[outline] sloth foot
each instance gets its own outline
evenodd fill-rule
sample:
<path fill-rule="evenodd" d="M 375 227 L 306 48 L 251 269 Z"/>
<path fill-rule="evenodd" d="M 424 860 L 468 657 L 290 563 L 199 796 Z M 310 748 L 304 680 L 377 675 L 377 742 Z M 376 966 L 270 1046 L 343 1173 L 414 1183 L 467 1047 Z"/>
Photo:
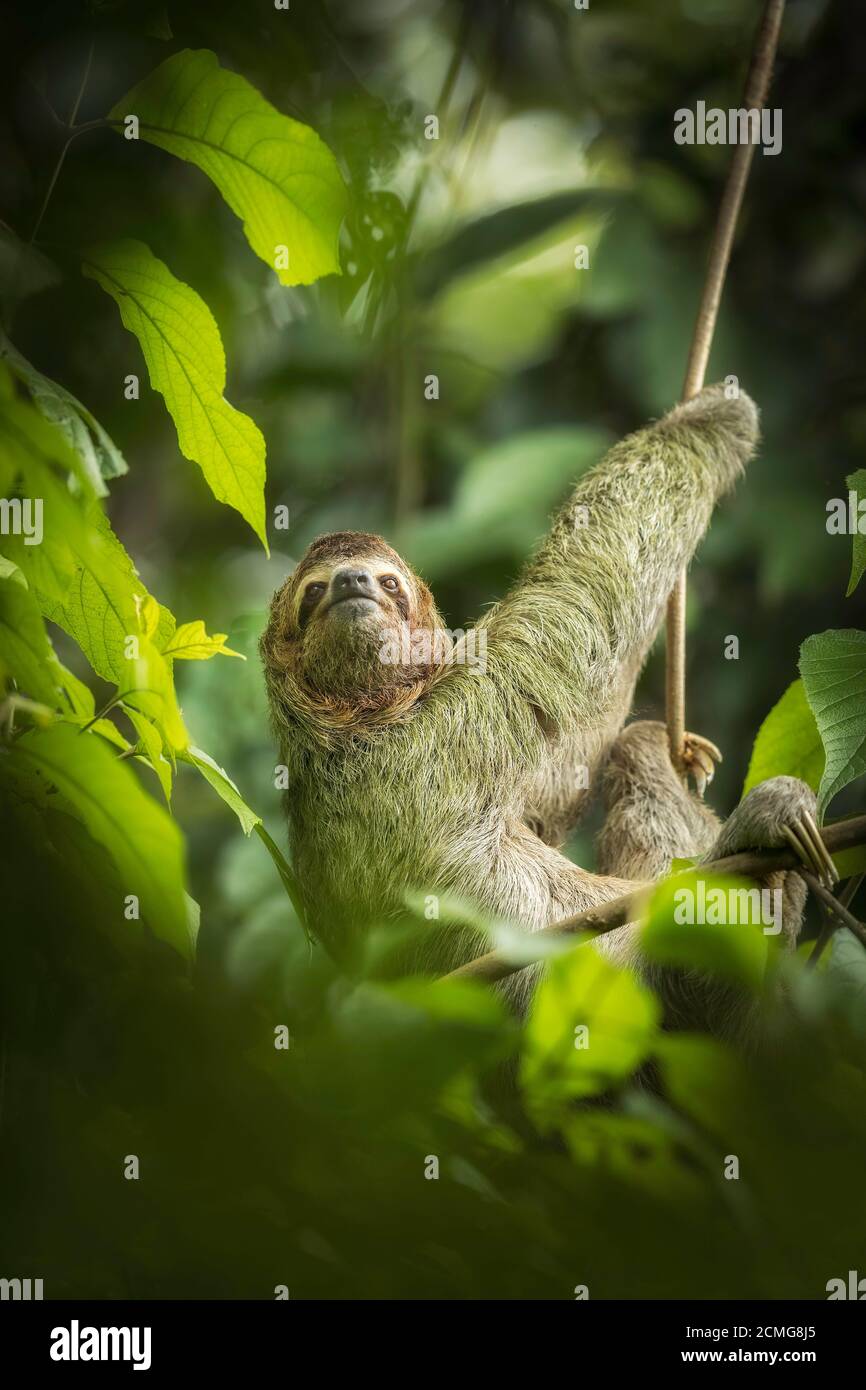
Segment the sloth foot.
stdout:
<path fill-rule="evenodd" d="M 703 798 L 707 786 L 714 779 L 716 763 L 722 762 L 722 754 L 716 745 L 709 740 L 693 733 L 686 732 L 681 757 L 683 770 L 686 778 L 693 778 L 698 796 Z"/>

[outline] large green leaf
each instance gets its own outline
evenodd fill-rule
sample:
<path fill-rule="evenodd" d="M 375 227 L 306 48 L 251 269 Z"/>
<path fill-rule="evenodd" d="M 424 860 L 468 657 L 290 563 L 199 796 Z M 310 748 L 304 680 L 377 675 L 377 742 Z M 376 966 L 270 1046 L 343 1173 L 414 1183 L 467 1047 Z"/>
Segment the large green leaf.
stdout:
<path fill-rule="evenodd" d="M 162 807 L 144 792 L 132 770 L 98 737 L 79 732 L 67 723 L 57 723 L 46 729 L 30 732 L 20 738 L 6 755 L 17 772 L 29 772 L 46 789 L 54 785 L 80 816 L 92 837 L 106 849 L 116 866 L 124 893 L 138 896 L 142 915 L 154 932 L 186 956 L 191 955 L 194 943 L 189 927 L 185 893 L 184 845 L 180 831 Z M 118 919 L 122 919 L 123 900 L 117 903 Z"/>
<path fill-rule="evenodd" d="M 866 633 L 855 630 L 832 630 L 809 637 L 802 645 L 799 664 L 807 699 L 816 719 L 826 754 L 826 763 L 818 794 L 819 808 L 822 815 L 833 796 L 866 771 Z"/>
<path fill-rule="evenodd" d="M 91 518 L 91 544 L 86 563 L 76 563 L 61 600 L 43 593 L 41 599 L 44 614 L 74 638 L 98 675 L 117 685 L 124 684 L 129 672 L 125 653 L 127 638 L 139 632 L 139 607 L 146 600 L 154 602 L 137 575 L 132 561 L 99 508 L 94 508 Z M 174 618 L 167 609 L 160 608 L 154 644 L 160 648 L 168 642 L 175 629 Z"/>
<path fill-rule="evenodd" d="M 573 1100 L 602 1092 L 627 1079 L 643 1060 L 652 1044 L 660 1008 L 651 993 L 642 987 L 631 973 L 614 968 L 592 945 L 583 945 L 551 960 L 535 993 L 526 1025 L 520 1067 L 520 1081 L 528 1108 L 542 1126 L 563 1113 Z M 583 1026 L 587 1030 L 585 1035 L 575 1031 Z"/>
<path fill-rule="evenodd" d="M 166 747 L 172 754 L 186 747 L 189 740 L 177 702 L 171 665 L 147 636 L 135 633 L 136 639 L 136 654 L 125 659 L 118 687 L 124 706 L 138 711 L 154 724 L 159 731 Z"/>
<path fill-rule="evenodd" d="M 24 582 L 17 568 L 9 577 L 0 578 L 0 680 L 13 678 L 21 692 L 51 708 L 60 708 L 66 705 L 51 668 L 56 662 L 37 603 Z"/>
<path fill-rule="evenodd" d="M 215 497 L 240 512 L 267 547 L 264 506 L 265 442 L 256 424 L 225 399 L 226 370 L 224 350 L 217 325 L 205 302 L 189 286 L 178 280 L 145 244 L 131 239 L 91 247 L 85 254 L 83 272 L 95 280 L 117 301 L 124 325 L 138 337 L 153 388 L 162 394 L 176 427 L 179 445 L 184 456 L 199 464 Z"/>
<path fill-rule="evenodd" d="M 163 654 L 177 659 L 196 660 L 207 660 L 216 655 L 223 655 L 235 657 L 245 661 L 247 657 L 225 646 L 227 634 L 208 634 L 203 621 L 200 619 L 178 626 L 168 642 L 163 648 Z"/>
<path fill-rule="evenodd" d="M 82 463 L 57 426 L 47 421 L 32 402 L 16 394 L 7 365 L 0 364 L 0 492 L 30 499 L 40 510 L 42 535 L 34 545 L 32 536 L 11 533 L 2 537 L 3 554 L 18 567 L 37 596 L 48 594 L 60 602 L 66 592 L 77 563 L 90 564 L 92 539 L 86 498 L 71 495 L 69 478 L 82 478 Z"/>
<path fill-rule="evenodd" d="M 762 909 L 768 909 L 767 918 L 772 914 L 773 900 L 762 897 L 756 885 L 731 877 L 690 875 L 666 879 L 653 890 L 641 936 L 641 949 L 648 959 L 660 964 L 709 974 L 756 992 L 760 992 L 765 976 L 768 957 L 768 940 L 764 932 L 765 927 L 775 934 L 777 924 L 762 917 Z"/>
<path fill-rule="evenodd" d="M 824 748 L 814 715 L 809 705 L 802 679 L 791 684 L 764 720 L 756 737 L 743 790 L 743 795 L 763 781 L 778 775 L 787 775 L 802 779 L 817 792 L 825 764 Z"/>
<path fill-rule="evenodd" d="M 120 127 L 129 114 L 138 117 L 140 137 L 196 165 L 208 175 L 242 223 L 250 245 L 286 285 L 309 284 L 321 276 L 339 272 L 338 237 L 346 206 L 346 189 L 332 153 L 311 128 L 279 113 L 245 78 L 221 68 L 213 51 L 185 50 L 166 60 L 114 106 L 108 119 Z M 280 247 L 288 249 L 288 266 L 279 264 Z"/>

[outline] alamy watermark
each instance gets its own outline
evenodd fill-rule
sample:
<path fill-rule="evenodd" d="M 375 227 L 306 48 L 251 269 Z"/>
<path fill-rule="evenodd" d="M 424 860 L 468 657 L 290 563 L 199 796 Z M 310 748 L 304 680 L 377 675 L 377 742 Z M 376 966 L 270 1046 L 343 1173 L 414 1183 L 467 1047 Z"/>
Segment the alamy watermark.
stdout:
<path fill-rule="evenodd" d="M 43 498 L 0 498 L 0 535 L 24 535 L 24 545 L 40 545 L 43 539 Z"/>
<path fill-rule="evenodd" d="M 486 629 L 453 630 L 442 628 L 427 629 L 419 628 L 412 630 L 405 628 L 390 630 L 379 650 L 379 661 L 384 665 L 410 666 L 417 665 L 426 667 L 443 664 L 464 665 L 483 675 L 486 670 L 487 634 Z"/>
<path fill-rule="evenodd" d="M 674 114 L 674 141 L 681 145 L 730 145 L 761 144 L 763 155 L 777 155 L 782 150 L 782 111 L 778 108 L 708 108 L 705 101 L 698 100 L 695 110 L 680 108 Z"/>
<path fill-rule="evenodd" d="M 151 1343 L 152 1331 L 150 1327 L 98 1327 L 86 1325 L 82 1327 L 77 1319 L 73 1319 L 69 1327 L 57 1326 L 51 1332 L 50 1358 L 55 1361 L 123 1361 L 132 1363 L 133 1370 L 148 1370 L 151 1365 Z"/>
<path fill-rule="evenodd" d="M 43 1297 L 43 1279 L 19 1278 L 0 1278 L 0 1301 L 41 1301 Z"/>
<path fill-rule="evenodd" d="M 782 891 L 778 889 L 708 887 L 704 880 L 698 879 L 695 887 L 678 888 L 674 892 L 674 921 L 679 925 L 762 925 L 763 935 L 777 935 L 782 931 L 783 917 Z"/>

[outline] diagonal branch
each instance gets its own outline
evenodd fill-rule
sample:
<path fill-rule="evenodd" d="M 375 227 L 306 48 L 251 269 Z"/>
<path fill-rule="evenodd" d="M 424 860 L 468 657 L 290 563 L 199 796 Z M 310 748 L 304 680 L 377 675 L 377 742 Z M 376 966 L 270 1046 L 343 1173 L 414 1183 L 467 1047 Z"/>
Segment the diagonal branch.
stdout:
<path fill-rule="evenodd" d="M 637 919 L 654 884 L 644 884 L 625 895 L 595 906 L 531 935 L 545 941 L 557 936 L 581 933 L 604 934 Z M 724 874 L 752 878 L 762 877 L 775 870 L 797 870 L 803 867 L 791 849 L 774 849 L 743 852 L 691 868 L 674 876 L 672 881 L 686 884 L 689 879 L 708 874 Z M 445 979 L 468 978 L 494 982 L 526 968 L 531 962 L 514 963 L 498 952 L 492 951 L 450 972 Z M 821 836 L 830 854 L 866 844 L 866 814 L 822 828 Z M 835 912 L 847 911 L 830 894 Z M 856 920 L 849 912 L 844 919 L 847 925 Z"/>

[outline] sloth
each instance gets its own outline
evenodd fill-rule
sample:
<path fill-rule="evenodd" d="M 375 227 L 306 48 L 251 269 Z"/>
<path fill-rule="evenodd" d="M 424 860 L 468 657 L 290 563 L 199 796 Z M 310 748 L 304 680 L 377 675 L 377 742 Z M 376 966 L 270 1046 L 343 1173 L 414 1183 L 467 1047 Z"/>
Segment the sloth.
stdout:
<path fill-rule="evenodd" d="M 776 777 L 751 790 L 723 826 L 701 797 L 720 753 L 707 739 L 687 735 L 682 779 L 672 767 L 664 726 L 647 720 L 626 725 L 637 679 L 664 616 L 667 598 L 708 526 L 715 501 L 732 487 L 758 443 L 758 411 L 745 392 L 732 399 L 716 385 L 619 443 L 579 483 L 515 585 L 476 625 L 474 659 L 467 659 L 466 637 L 453 642 L 426 584 L 382 537 L 358 532 L 336 532 L 316 538 L 273 599 L 261 648 L 273 728 L 287 772 L 285 801 L 291 852 L 311 930 L 335 954 L 348 953 L 370 926 L 401 917 L 414 894 L 460 900 L 487 917 L 536 931 L 663 876 L 674 858 L 714 859 L 743 849 L 789 846 L 826 883 L 836 875 L 816 827 L 814 793 L 792 777 Z M 640 973 L 661 997 L 668 1024 L 740 1036 L 752 1026 L 747 1005 L 729 988 L 693 974 L 657 968 L 641 957 L 637 923 L 596 938 L 591 948 Z M 407 968 L 443 972 L 480 953 L 475 933 L 431 926 Z M 606 817 L 597 842 L 597 872 L 581 868 L 560 850 L 594 794 L 602 800 Z M 800 930 L 806 889 L 797 871 L 769 874 L 760 886 L 782 892 L 784 941 L 790 948 Z M 525 1010 L 543 966 L 517 972 L 501 983 L 517 1012 Z"/>

